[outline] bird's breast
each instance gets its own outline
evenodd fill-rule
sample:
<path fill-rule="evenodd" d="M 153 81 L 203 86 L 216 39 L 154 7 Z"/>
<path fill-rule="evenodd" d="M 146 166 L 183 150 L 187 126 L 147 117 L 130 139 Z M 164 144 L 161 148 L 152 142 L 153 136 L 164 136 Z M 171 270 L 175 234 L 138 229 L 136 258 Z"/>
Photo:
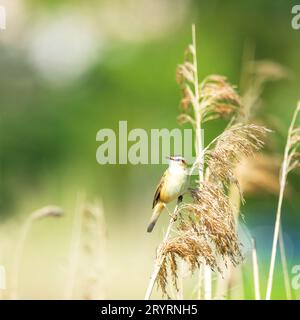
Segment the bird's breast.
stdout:
<path fill-rule="evenodd" d="M 186 182 L 187 176 L 186 172 L 183 170 L 174 172 L 174 171 L 169 170 L 166 175 L 160 194 L 160 198 L 163 202 L 167 203 L 179 197 L 182 193 Z"/>

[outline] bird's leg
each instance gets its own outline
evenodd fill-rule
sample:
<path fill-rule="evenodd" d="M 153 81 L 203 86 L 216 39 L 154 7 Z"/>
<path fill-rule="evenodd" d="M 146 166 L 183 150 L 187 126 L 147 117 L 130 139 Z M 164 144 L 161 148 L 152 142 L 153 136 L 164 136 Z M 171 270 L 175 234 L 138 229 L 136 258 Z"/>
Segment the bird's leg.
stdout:
<path fill-rule="evenodd" d="M 183 200 L 183 196 L 181 195 L 180 195 L 177 200 L 177 203 L 173 213 L 171 213 L 165 203 L 165 208 L 166 208 L 170 217 L 175 221 L 177 220 L 178 216 L 177 211 L 178 207 L 182 201 Z"/>
<path fill-rule="evenodd" d="M 176 221 L 178 217 L 178 212 L 177 214 L 178 208 L 178 207 L 183 200 L 183 196 L 181 195 L 180 195 L 177 200 L 177 202 L 174 212 L 174 214 L 172 214 L 172 217 L 174 221 Z"/>
<path fill-rule="evenodd" d="M 177 206 L 183 201 L 183 197 L 184 196 L 180 195 L 177 200 Z"/>

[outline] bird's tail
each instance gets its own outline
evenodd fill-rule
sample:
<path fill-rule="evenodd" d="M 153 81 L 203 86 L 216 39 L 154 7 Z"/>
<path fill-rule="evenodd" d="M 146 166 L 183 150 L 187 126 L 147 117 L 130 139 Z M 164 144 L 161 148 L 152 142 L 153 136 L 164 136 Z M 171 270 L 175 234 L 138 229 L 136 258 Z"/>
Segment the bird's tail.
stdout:
<path fill-rule="evenodd" d="M 153 229 L 160 215 L 164 208 L 164 204 L 160 202 L 158 202 L 155 206 L 147 229 L 147 232 L 152 232 Z"/>

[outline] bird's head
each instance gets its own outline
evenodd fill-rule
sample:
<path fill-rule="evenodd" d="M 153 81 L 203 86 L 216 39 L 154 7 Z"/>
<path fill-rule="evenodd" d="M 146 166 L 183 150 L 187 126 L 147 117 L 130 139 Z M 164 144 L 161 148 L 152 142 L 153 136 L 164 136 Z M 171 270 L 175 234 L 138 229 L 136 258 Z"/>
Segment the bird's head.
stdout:
<path fill-rule="evenodd" d="M 174 156 L 170 156 L 166 158 L 168 158 L 170 162 L 170 166 L 178 166 L 184 168 L 184 169 L 187 168 L 187 164 L 188 165 L 185 159 L 181 156 L 176 155 Z"/>

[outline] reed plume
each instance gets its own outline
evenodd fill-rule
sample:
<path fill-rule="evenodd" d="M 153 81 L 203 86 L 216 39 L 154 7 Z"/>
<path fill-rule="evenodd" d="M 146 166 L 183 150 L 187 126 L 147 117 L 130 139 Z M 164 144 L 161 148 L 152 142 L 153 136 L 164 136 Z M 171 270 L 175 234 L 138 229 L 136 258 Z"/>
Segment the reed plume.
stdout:
<path fill-rule="evenodd" d="M 256 121 L 255 116 L 258 108 L 263 106 L 262 94 L 266 85 L 270 82 L 281 80 L 288 77 L 290 73 L 285 67 L 275 62 L 268 60 L 263 60 L 259 61 L 255 60 L 254 46 L 247 43 L 244 50 L 240 87 L 242 92 L 241 101 L 241 110 L 234 121 L 245 125 Z M 229 193 L 229 197 L 236 207 L 235 212 L 235 217 L 237 222 L 240 214 L 240 206 L 244 200 L 241 191 L 245 194 L 253 193 L 258 194 L 266 193 L 277 194 L 279 190 L 277 174 L 280 165 L 278 159 L 273 155 L 268 155 L 264 153 L 260 153 L 254 157 L 242 156 L 239 162 L 233 172 L 235 181 L 239 181 L 237 185 L 239 192 L 236 192 L 234 186 L 230 186 Z M 230 267 L 223 278 L 218 277 L 218 296 L 226 296 L 230 291 L 231 286 L 234 285 L 234 273 L 239 272 L 241 275 L 242 270 L 235 270 Z M 281 254 L 283 265 L 286 260 L 285 255 Z M 283 241 L 280 237 L 280 248 L 283 248 Z M 255 296 L 258 297 L 258 290 L 255 290 Z M 252 252 L 256 252 L 256 248 L 252 247 Z M 255 281 L 255 288 L 256 288 L 259 281 Z M 285 283 L 289 282 L 286 276 Z M 260 274 L 256 271 L 256 275 Z M 260 119 L 259 123 L 263 122 Z"/>
<path fill-rule="evenodd" d="M 105 273 L 106 261 L 106 226 L 103 207 L 101 202 L 97 201 L 94 203 L 88 203 L 84 206 L 83 210 L 82 233 L 80 249 L 80 257 L 79 270 L 78 285 L 81 298 L 89 300 L 96 299 L 105 299 L 105 283 L 103 277 L 100 276 Z"/>
<path fill-rule="evenodd" d="M 145 298 L 149 300 L 155 281 L 166 296 L 170 297 L 167 287 L 170 283 L 168 279 L 171 277 L 171 283 L 178 289 L 178 259 L 183 260 L 188 266 L 191 272 L 195 272 L 203 265 L 205 298 L 210 299 L 212 294 L 211 277 L 211 271 L 222 272 L 220 260 L 225 263 L 236 265 L 242 260 L 240 245 L 236 231 L 233 207 L 228 196 L 228 188 L 233 183 L 240 186 L 233 170 L 243 157 L 249 157 L 262 148 L 264 144 L 263 140 L 269 129 L 253 124 L 233 123 L 241 109 L 241 99 L 233 85 L 224 77 L 217 75 L 208 76 L 200 84 L 198 80 L 195 25 L 193 27 L 193 42 L 186 50 L 183 64 L 179 65 L 177 69 L 177 79 L 183 94 L 181 102 L 182 112 L 178 118 L 179 123 L 190 123 L 195 131 L 195 147 L 196 159 L 191 169 L 191 174 L 197 169 L 198 179 L 195 186 L 188 188 L 192 201 L 188 203 L 183 203 L 175 208 L 174 215 L 178 216 L 178 223 L 174 225 L 174 219 L 171 219 L 163 240 L 158 249 L 153 272 L 151 276 Z M 213 140 L 204 149 L 201 129 L 204 122 L 220 118 L 229 119 L 229 124 L 226 130 Z"/>
<path fill-rule="evenodd" d="M 74 217 L 73 218 L 73 226 L 70 250 L 68 274 L 65 290 L 65 299 L 77 298 L 90 300 L 95 299 L 105 299 L 105 284 L 101 276 L 104 272 L 106 260 L 106 234 L 104 214 L 101 202 L 87 203 L 84 195 L 78 193 Z"/>
<path fill-rule="evenodd" d="M 16 244 L 15 250 L 13 256 L 11 276 L 9 295 L 10 299 L 17 299 L 18 297 L 19 276 L 20 266 L 22 259 L 24 247 L 29 233 L 33 223 L 39 220 L 50 217 L 61 217 L 64 212 L 60 207 L 50 205 L 41 208 L 31 213 L 24 223 L 20 231 L 20 234 Z"/>
<path fill-rule="evenodd" d="M 273 156 L 265 154 L 259 154 L 252 158 L 247 158 L 243 159 L 236 168 L 235 173 L 240 184 L 240 186 L 244 194 L 257 195 L 268 193 L 268 194 L 277 195 L 279 191 L 278 175 L 277 172 L 279 171 L 280 163 L 278 157 Z"/>
<path fill-rule="evenodd" d="M 213 149 L 206 152 L 208 158 L 207 163 L 209 169 L 209 174 L 211 178 L 217 180 L 228 188 L 232 182 L 240 189 L 237 177 L 234 170 L 237 164 L 241 162 L 242 159 L 252 156 L 257 151 L 262 148 L 264 144 L 263 140 L 266 134 L 269 130 L 264 127 L 252 124 L 247 125 L 237 124 L 226 130 L 214 141 L 215 145 Z"/>

